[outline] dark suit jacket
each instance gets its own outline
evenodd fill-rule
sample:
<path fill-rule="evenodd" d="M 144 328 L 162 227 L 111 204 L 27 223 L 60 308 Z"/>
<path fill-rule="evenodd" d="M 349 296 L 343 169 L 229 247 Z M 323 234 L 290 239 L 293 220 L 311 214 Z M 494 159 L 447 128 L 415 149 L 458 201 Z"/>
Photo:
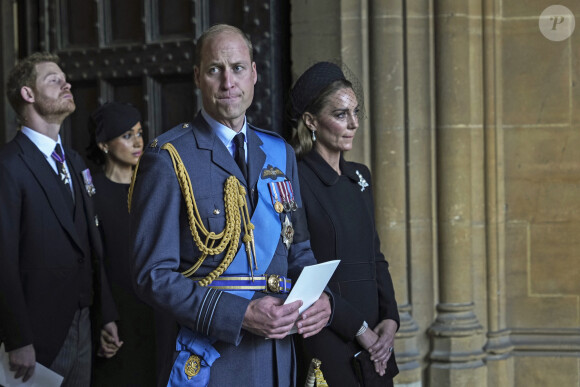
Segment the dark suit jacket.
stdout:
<path fill-rule="evenodd" d="M 200 286 L 179 273 L 193 265 L 201 254 L 193 242 L 180 189 L 169 154 L 160 147 L 168 141 L 176 147 L 189 174 L 201 219 L 209 230 L 218 233 L 223 230 L 225 223 L 224 196 L 224 182 L 231 174 L 246 184 L 239 168 L 227 149 L 199 113 L 193 123 L 180 125 L 162 135 L 146 148 L 139 165 L 132 199 L 131 218 L 133 241 L 133 271 L 137 293 L 157 310 L 174 319 L 181 325 L 215 339 L 215 346 L 221 356 L 211 367 L 210 385 L 235 385 L 241 383 L 252 385 L 294 384 L 292 365 L 293 352 L 291 339 L 265 340 L 241 329 L 244 315 L 250 301 L 226 292 Z M 315 263 L 307 236 L 300 232 L 300 224 L 305 228 L 304 219 L 300 220 L 298 211 L 293 214 L 293 220 L 298 230 L 290 249 L 286 248 L 278 234 L 278 245 L 266 273 L 296 277 L 304 266 Z M 256 184 L 260 176 L 266 156 L 260 147 L 263 143 L 255 132 L 260 130 L 249 126 L 247 131 L 248 147 L 248 177 L 247 192 L 254 197 Z M 286 144 L 286 176 L 292 183 L 297 200 L 300 206 L 299 184 L 295 157 L 292 148 Z M 175 353 L 175 333 L 166 335 L 164 345 L 172 352 L 164 356 L 160 384 L 165 386 Z M 215 268 L 223 259 L 223 253 L 215 257 L 208 257 L 195 275 L 202 277 Z M 260 292 L 255 297 L 264 296 Z"/>
<path fill-rule="evenodd" d="M 13 140 L 0 149 L 0 337 L 9 351 L 31 344 L 35 347 L 37 361 L 49 367 L 62 346 L 76 310 L 91 303 L 92 295 L 93 258 L 100 261 L 102 249 L 92 202 L 85 189 L 81 174 L 86 167 L 80 156 L 72 150 L 64 147 L 70 172 L 78 187 L 75 201 L 82 201 L 82 207 L 89 235 L 79 235 L 69 211 L 70 205 L 64 196 L 55 173 L 39 149 L 20 131 Z M 103 322 L 115 321 L 117 315 L 104 272 L 99 263 L 99 297 L 102 301 Z M 87 244 L 82 241 L 89 241 L 89 250 L 87 255 Z"/>

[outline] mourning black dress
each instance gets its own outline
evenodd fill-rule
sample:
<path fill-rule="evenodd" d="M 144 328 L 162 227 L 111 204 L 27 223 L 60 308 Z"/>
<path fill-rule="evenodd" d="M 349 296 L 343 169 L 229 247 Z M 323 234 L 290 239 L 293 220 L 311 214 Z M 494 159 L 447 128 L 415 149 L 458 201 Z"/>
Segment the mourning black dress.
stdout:
<path fill-rule="evenodd" d="M 99 218 L 99 227 L 103 240 L 105 269 L 112 288 L 113 296 L 120 314 L 120 319 L 117 323 L 120 339 L 125 343 L 112 359 L 96 358 L 93 370 L 93 386 L 98 387 L 110 386 L 121 387 L 134 387 L 155 386 L 156 377 L 155 356 L 154 314 L 151 308 L 138 299 L 133 289 L 130 273 L 131 246 L 130 235 L 130 216 L 128 212 L 127 198 L 129 185 L 116 183 L 106 178 L 104 174 L 98 172 L 93 179 L 96 190 L 95 199 L 96 210 Z"/>
<path fill-rule="evenodd" d="M 375 226 L 374 209 L 370 171 L 362 164 L 347 162 L 341 157 L 340 166 L 342 174 L 338 174 L 314 149 L 304 156 L 298 163 L 301 193 L 309 230 L 312 248 L 319 263 L 338 258 L 342 261 L 328 284 L 334 295 L 333 322 L 318 334 L 299 343 L 305 355 L 303 367 L 307 367 L 312 356 L 321 359 L 323 375 L 330 386 L 357 386 L 358 382 L 352 364 L 353 356 L 362 349 L 354 337 L 365 320 L 372 329 L 383 319 L 391 319 L 399 323 L 399 318 L 392 281 L 384 255 L 380 252 L 380 245 Z M 394 356 L 390 357 L 387 367 L 394 373 L 398 372 Z"/>

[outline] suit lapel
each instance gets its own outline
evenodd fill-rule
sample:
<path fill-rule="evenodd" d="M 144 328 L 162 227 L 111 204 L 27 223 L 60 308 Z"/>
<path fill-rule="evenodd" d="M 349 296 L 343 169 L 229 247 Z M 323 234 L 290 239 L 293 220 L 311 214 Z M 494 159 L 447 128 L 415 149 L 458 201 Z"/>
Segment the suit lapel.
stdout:
<path fill-rule="evenodd" d="M 62 192 L 62 188 L 58 186 L 59 182 L 53 176 L 55 173 L 48 163 L 45 157 L 35 145 L 23 134 L 19 132 L 15 139 L 18 143 L 23 151 L 21 157 L 42 188 L 46 197 L 58 220 L 66 231 L 81 249 L 81 246 L 78 234 L 74 225 L 73 219 L 70 213 L 69 206 Z"/>
<path fill-rule="evenodd" d="M 220 167 L 230 174 L 235 176 L 242 184 L 247 186 L 243 175 L 241 171 L 229 151 L 226 147 L 212 130 L 200 114 L 199 113 L 194 121 L 194 128 L 193 132 L 199 148 L 210 150 L 212 153 L 212 162 Z"/>
<path fill-rule="evenodd" d="M 67 160 L 75 183 L 79 189 L 74 192 L 78 192 L 77 196 L 75 196 L 75 200 L 79 202 L 82 212 L 81 214 L 77 213 L 76 216 L 83 216 L 85 217 L 89 234 L 91 246 L 97 251 L 98 257 L 102 254 L 100 238 L 97 228 L 92 226 L 95 224 L 95 214 L 94 209 L 89 203 L 90 199 L 86 190 L 84 179 L 82 177 L 82 172 L 84 164 L 77 153 L 73 152 L 69 149 L 65 149 L 66 153 L 71 155 Z"/>
<path fill-rule="evenodd" d="M 253 187 L 256 185 L 264 165 L 266 158 L 266 156 L 260 146 L 264 144 L 256 134 L 252 128 L 248 125 L 247 131 L 248 157 L 248 181 L 249 187 Z"/>

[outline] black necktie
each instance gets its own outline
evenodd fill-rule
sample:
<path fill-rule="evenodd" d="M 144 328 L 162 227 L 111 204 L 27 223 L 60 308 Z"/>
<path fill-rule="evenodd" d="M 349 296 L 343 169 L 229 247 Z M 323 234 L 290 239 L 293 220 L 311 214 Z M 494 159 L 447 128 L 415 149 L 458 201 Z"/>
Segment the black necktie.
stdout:
<path fill-rule="evenodd" d="M 65 157 L 62 150 L 61 146 L 57 142 L 55 149 L 51 154 L 52 158 L 56 161 L 57 167 L 61 181 L 66 185 L 67 189 L 71 190 L 70 189 L 70 177 L 66 169 L 65 164 Z"/>
<path fill-rule="evenodd" d="M 236 162 L 242 172 L 243 175 L 247 182 L 247 167 L 245 154 L 244 139 L 245 138 L 243 133 L 239 133 L 233 138 L 235 146 L 234 157 Z"/>

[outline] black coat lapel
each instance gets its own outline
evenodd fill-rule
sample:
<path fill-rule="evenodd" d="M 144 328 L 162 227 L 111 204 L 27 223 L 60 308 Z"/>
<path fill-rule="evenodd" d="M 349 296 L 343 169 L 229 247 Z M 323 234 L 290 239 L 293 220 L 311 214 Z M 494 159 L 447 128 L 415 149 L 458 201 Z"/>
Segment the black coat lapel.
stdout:
<path fill-rule="evenodd" d="M 85 167 L 84 163 L 77 153 L 65 147 L 65 151 L 68 156 L 67 162 L 74 180 L 79 188 L 78 192 L 80 197 L 75 197 L 75 200 L 81 200 L 80 204 L 82 205 L 83 213 L 81 214 L 77 214 L 77 216 L 81 215 L 85 217 L 89 234 L 91 246 L 95 249 L 99 257 L 102 255 L 102 246 L 100 236 L 98 234 L 98 230 L 95 225 L 96 220 L 95 216 L 96 216 L 90 197 L 88 195 L 82 173 Z"/>
<path fill-rule="evenodd" d="M 55 173 L 40 150 L 23 134 L 19 132 L 15 139 L 18 143 L 23 151 L 21 157 L 41 186 L 47 199 L 57 218 L 63 227 L 77 245 L 83 251 L 78 234 L 74 225 L 73 219 L 70 215 L 69 205 L 61 192 L 62 188 L 58 186 L 59 182 L 53 176 Z"/>

